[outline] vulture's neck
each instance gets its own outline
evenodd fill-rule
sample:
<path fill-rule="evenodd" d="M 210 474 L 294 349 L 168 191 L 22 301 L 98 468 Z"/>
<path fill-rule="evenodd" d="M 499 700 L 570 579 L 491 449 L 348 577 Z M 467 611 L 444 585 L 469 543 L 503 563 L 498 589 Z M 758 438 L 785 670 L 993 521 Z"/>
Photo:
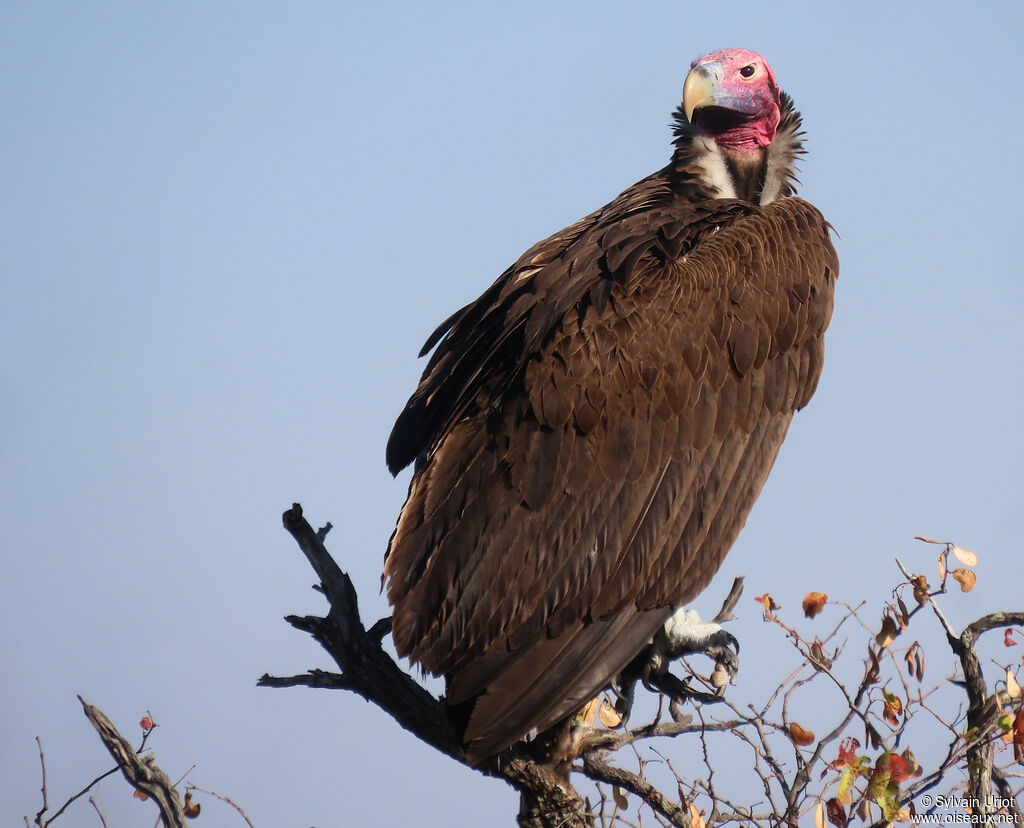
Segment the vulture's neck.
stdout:
<path fill-rule="evenodd" d="M 749 150 L 734 150 L 721 146 L 713 139 L 700 134 L 686 119 L 680 107 L 674 114 L 675 150 L 670 168 L 674 189 L 694 200 L 721 198 L 739 199 L 763 206 L 779 198 L 795 194 L 796 160 L 804 151 L 800 117 L 788 95 L 783 92 L 780 104 L 780 122 L 774 140 L 764 148 Z"/>

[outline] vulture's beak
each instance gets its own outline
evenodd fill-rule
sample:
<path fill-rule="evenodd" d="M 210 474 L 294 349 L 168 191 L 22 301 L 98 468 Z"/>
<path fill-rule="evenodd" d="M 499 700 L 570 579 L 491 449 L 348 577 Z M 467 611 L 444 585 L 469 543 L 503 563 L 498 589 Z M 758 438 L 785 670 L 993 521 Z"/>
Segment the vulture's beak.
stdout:
<path fill-rule="evenodd" d="M 714 60 L 693 66 L 685 79 L 683 90 L 683 107 L 687 120 L 692 123 L 694 111 L 702 107 L 718 104 L 720 95 L 720 85 L 722 74 L 722 65 Z"/>

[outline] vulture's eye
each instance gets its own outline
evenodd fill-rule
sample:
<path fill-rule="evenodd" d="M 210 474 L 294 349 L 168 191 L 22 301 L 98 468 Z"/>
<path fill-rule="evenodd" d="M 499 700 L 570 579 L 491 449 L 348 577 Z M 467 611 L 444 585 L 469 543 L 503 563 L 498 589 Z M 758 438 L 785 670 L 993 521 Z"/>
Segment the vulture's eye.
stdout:
<path fill-rule="evenodd" d="M 743 67 L 739 70 L 742 77 L 745 78 L 750 78 L 755 74 L 756 70 L 756 66 L 751 64 Z"/>

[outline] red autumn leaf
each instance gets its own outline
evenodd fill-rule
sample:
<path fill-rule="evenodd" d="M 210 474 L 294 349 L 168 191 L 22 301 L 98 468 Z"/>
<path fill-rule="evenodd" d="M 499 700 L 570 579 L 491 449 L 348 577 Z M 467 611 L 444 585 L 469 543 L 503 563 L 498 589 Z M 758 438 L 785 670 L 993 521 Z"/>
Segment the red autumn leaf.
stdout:
<path fill-rule="evenodd" d="M 1013 740 L 1015 758 L 1018 763 L 1024 764 L 1024 707 L 1016 715 L 1013 728 Z"/>
<path fill-rule="evenodd" d="M 899 718 L 902 713 L 903 708 L 901 699 L 896 695 L 883 691 L 884 703 L 883 715 L 886 721 L 895 728 L 899 723 Z"/>
<path fill-rule="evenodd" d="M 140 720 L 139 724 L 142 730 L 147 731 L 151 730 L 154 726 L 154 722 L 148 714 Z"/>
<path fill-rule="evenodd" d="M 802 602 L 802 608 L 804 613 L 807 618 L 813 618 L 822 611 L 828 599 L 827 594 L 813 591 L 805 595 Z"/>
<path fill-rule="evenodd" d="M 910 774 L 910 770 L 906 761 L 900 754 L 892 753 L 888 753 L 888 766 L 891 781 L 898 783 L 902 782 L 909 778 Z"/>
<path fill-rule="evenodd" d="M 853 765 L 857 760 L 856 751 L 860 746 L 859 740 L 851 736 L 847 736 L 841 742 L 839 748 L 839 755 L 837 762 L 844 765 Z"/>
<path fill-rule="evenodd" d="M 833 797 L 826 802 L 826 813 L 829 822 L 839 828 L 846 828 L 848 820 L 843 804 L 837 798 Z"/>
<path fill-rule="evenodd" d="M 815 739 L 814 733 L 806 730 L 796 723 L 791 723 L 789 727 L 789 732 L 792 739 L 797 745 L 803 746 L 807 746 L 813 743 Z"/>
<path fill-rule="evenodd" d="M 770 614 L 772 612 L 780 608 L 779 607 L 768 593 L 766 593 L 760 596 L 756 596 L 754 600 L 762 605 L 765 612 Z"/>
<path fill-rule="evenodd" d="M 1004 646 L 1009 647 L 1015 646 L 1016 643 L 1013 638 L 1013 628 L 1007 628 L 1004 633 Z"/>

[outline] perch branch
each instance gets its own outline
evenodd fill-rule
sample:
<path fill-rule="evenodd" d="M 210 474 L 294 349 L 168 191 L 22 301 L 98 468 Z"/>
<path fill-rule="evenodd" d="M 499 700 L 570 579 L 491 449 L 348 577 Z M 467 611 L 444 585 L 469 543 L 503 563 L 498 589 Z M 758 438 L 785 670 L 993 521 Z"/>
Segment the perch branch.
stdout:
<path fill-rule="evenodd" d="M 314 669 L 303 675 L 284 677 L 265 675 L 257 682 L 264 687 L 309 686 L 351 690 L 381 708 L 408 731 L 445 754 L 465 764 L 458 737 L 448 719 L 446 707 L 395 663 L 380 645 L 389 628 L 389 619 L 381 619 L 367 631 L 360 619 L 356 591 L 348 576 L 336 563 L 322 542 L 328 527 L 316 533 L 305 519 L 298 503 L 283 514 L 283 522 L 320 579 L 320 589 L 331 606 L 325 618 L 288 616 L 289 624 L 312 635 L 338 664 L 340 674 Z M 569 782 L 564 769 L 535 760 L 527 748 L 519 744 L 475 769 L 482 773 L 503 779 L 521 793 L 519 824 L 525 828 L 586 828 L 592 824 L 584 801 Z"/>

